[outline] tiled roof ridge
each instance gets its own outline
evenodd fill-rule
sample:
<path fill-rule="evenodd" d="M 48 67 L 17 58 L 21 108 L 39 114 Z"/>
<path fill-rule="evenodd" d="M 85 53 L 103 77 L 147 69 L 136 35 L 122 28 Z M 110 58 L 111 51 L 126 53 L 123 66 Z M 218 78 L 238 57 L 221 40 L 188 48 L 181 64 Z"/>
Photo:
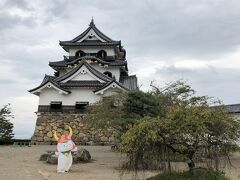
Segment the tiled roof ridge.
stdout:
<path fill-rule="evenodd" d="M 100 81 L 94 80 L 96 81 L 92 80 L 72 80 L 70 81 L 69 81 L 65 83 L 59 83 L 61 87 L 65 87 L 69 88 L 76 87 L 91 87 L 98 88 L 103 86 L 107 83 L 101 83 Z"/>
<path fill-rule="evenodd" d="M 83 56 L 85 57 L 81 57 L 74 60 L 70 62 L 65 63 L 67 64 L 67 65 L 76 63 L 78 61 L 82 59 L 94 59 L 101 63 L 105 64 L 109 64 L 108 65 L 112 62 L 105 61 L 97 57 L 93 56 Z"/>
<path fill-rule="evenodd" d="M 61 41 L 58 43 L 62 46 L 69 46 L 67 45 L 72 46 L 99 46 L 97 45 L 101 46 L 99 45 L 104 46 L 109 46 L 118 45 L 122 42 L 121 41 L 117 41 L 105 42 L 77 42 L 65 41 Z"/>
<path fill-rule="evenodd" d="M 127 65 L 127 61 L 126 60 L 122 60 L 106 61 L 101 59 L 94 56 L 86 56 L 82 57 L 75 59 L 71 61 L 61 60 L 63 61 L 55 61 L 49 62 L 49 66 L 52 67 L 54 66 L 65 67 L 68 65 L 70 65 L 76 63 L 76 62 L 81 60 L 82 58 L 82 60 L 91 59 L 97 60 L 99 62 L 103 64 L 106 64 L 110 66 L 126 65 Z"/>

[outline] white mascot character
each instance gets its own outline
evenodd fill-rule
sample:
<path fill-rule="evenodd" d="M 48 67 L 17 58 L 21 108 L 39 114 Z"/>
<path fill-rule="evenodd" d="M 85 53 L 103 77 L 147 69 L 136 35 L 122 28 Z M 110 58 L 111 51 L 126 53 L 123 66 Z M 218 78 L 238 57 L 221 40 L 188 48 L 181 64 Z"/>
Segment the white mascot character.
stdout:
<path fill-rule="evenodd" d="M 72 134 L 72 130 L 70 126 L 69 127 L 69 134 L 65 134 L 60 136 L 57 136 L 56 130 L 54 133 L 54 137 L 56 140 L 58 144 L 57 143 L 56 155 L 58 155 L 58 163 L 57 172 L 61 173 L 68 172 L 71 167 L 73 161 L 71 152 L 73 151 L 77 151 L 77 147 L 74 143 L 71 138 Z"/>

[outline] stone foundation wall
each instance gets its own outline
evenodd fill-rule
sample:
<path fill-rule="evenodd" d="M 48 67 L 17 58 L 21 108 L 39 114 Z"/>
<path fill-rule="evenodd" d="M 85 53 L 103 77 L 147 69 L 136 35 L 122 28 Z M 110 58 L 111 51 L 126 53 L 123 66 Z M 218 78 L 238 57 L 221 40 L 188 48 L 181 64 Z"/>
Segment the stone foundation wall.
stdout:
<path fill-rule="evenodd" d="M 105 130 L 99 130 L 89 126 L 87 122 L 86 117 L 88 115 L 79 114 L 73 115 L 75 114 L 56 114 L 46 113 L 38 116 L 35 129 L 34 134 L 31 139 L 32 144 L 40 145 L 43 144 L 49 145 L 52 144 L 56 144 L 56 142 L 53 136 L 55 130 L 60 136 L 60 134 L 64 134 L 65 131 L 69 131 L 67 125 L 71 127 L 73 131 L 73 135 L 72 138 L 75 143 L 79 145 L 110 145 L 115 144 L 117 133 L 113 128 L 108 128 Z"/>

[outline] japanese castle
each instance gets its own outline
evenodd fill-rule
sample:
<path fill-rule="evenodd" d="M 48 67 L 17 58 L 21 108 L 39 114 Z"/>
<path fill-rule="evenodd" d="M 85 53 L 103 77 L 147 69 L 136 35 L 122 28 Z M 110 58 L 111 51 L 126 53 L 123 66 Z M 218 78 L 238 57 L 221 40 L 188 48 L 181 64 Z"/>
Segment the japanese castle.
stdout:
<path fill-rule="evenodd" d="M 87 105 L 95 103 L 110 95 L 120 91 L 136 90 L 138 88 L 136 75 L 128 76 L 128 68 L 126 58 L 126 52 L 121 43 L 121 41 L 116 41 L 111 39 L 101 32 L 95 25 L 93 19 L 92 20 L 87 29 L 78 36 L 71 40 L 67 41 L 60 41 L 59 44 L 68 54 L 68 56 L 64 56 L 62 61 L 49 62 L 49 66 L 55 70 L 54 76 L 46 75 L 45 76 L 41 84 L 36 88 L 29 90 L 29 92 L 38 96 L 39 96 L 38 114 L 48 112 L 75 113 L 81 113 Z"/>

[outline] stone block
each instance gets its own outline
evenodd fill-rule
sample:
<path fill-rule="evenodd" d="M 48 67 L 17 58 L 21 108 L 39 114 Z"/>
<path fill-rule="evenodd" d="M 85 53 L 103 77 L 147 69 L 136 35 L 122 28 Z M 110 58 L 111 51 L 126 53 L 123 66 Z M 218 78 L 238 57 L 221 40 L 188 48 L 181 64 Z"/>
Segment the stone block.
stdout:
<path fill-rule="evenodd" d="M 53 137 L 53 133 L 51 131 L 47 133 L 47 137 L 52 138 Z"/>
<path fill-rule="evenodd" d="M 103 142 L 109 141 L 108 140 L 108 138 L 104 136 L 99 139 Z"/>
<path fill-rule="evenodd" d="M 73 137 L 72 137 L 74 141 L 86 143 L 90 145 L 96 144 L 111 144 L 111 143 L 116 141 L 114 137 L 117 133 L 111 128 L 106 129 L 108 130 L 99 130 L 90 126 L 86 120 L 87 115 L 69 114 L 58 114 L 56 117 L 54 114 L 46 113 L 45 114 L 41 114 L 37 119 L 36 127 L 34 133 L 32 137 L 32 142 L 35 142 L 41 144 L 47 144 L 50 142 L 55 142 L 55 139 L 53 137 L 53 131 L 57 131 L 59 135 L 64 133 L 65 131 L 68 132 L 68 128 L 67 125 L 71 126 L 73 130 Z"/>
<path fill-rule="evenodd" d="M 47 142 L 51 140 L 49 137 L 45 136 L 43 137 L 45 138 L 43 138 L 45 142 Z"/>
<path fill-rule="evenodd" d="M 83 133 L 79 133 L 78 137 L 79 136 L 81 138 L 85 137 L 86 135 Z"/>

